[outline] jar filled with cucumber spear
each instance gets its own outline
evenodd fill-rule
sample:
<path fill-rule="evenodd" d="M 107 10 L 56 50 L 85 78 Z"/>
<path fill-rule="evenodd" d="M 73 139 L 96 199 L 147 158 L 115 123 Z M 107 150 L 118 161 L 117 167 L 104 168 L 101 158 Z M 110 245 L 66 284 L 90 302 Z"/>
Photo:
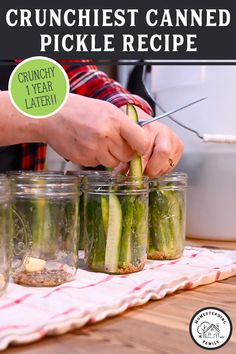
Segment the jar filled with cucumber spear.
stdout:
<path fill-rule="evenodd" d="M 130 171 L 129 176 L 104 177 L 88 178 L 84 184 L 84 190 L 85 206 L 84 213 L 85 219 L 84 223 L 85 243 L 85 261 L 88 268 L 95 271 L 117 274 L 136 272 L 142 270 L 144 267 L 147 255 L 148 215 L 148 179 L 142 176 L 142 165 L 141 158 L 136 155 L 130 163 Z M 128 105 L 128 116 L 136 122 L 138 121 L 136 110 L 132 105 Z"/>
<path fill-rule="evenodd" d="M 186 197 L 187 175 L 183 173 L 171 173 L 162 177 L 150 179 L 149 184 L 150 189 L 149 196 L 149 226 L 148 249 L 148 258 L 156 260 L 173 259 L 180 258 L 184 250 L 185 236 L 186 214 Z"/>

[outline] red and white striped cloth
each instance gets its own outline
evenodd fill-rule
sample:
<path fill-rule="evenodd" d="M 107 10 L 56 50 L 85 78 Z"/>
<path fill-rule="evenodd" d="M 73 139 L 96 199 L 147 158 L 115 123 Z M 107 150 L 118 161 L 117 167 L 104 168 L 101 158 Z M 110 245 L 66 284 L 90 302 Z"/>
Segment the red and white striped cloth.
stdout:
<path fill-rule="evenodd" d="M 210 250 L 209 249 L 186 247 L 183 258 L 175 261 L 148 261 L 143 271 L 128 275 L 114 276 L 101 273 L 95 273 L 82 270 L 78 270 L 76 280 L 54 288 L 39 288 L 25 287 L 10 283 L 6 291 L 0 299 L 0 350 L 4 349 L 11 343 L 28 343 L 42 338 L 46 335 L 62 334 L 74 328 L 79 328 L 88 323 L 99 321 L 109 316 L 113 316 L 121 313 L 129 307 L 142 305 L 151 300 L 159 300 L 179 289 L 191 289 L 197 286 L 212 283 L 236 275 L 236 251 Z"/>

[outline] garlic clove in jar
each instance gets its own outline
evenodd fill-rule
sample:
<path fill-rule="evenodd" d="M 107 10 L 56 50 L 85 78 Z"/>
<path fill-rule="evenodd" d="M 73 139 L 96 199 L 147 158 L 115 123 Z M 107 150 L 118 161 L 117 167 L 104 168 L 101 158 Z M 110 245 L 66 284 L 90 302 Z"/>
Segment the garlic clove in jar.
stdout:
<path fill-rule="evenodd" d="M 26 256 L 23 263 L 23 267 L 26 272 L 35 272 L 44 270 L 46 263 L 46 261 L 42 259 Z"/>

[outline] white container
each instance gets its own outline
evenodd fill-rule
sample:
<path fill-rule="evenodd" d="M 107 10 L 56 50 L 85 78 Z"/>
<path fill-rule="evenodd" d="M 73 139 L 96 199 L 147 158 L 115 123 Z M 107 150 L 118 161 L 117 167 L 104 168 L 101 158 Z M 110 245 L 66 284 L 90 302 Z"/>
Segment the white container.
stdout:
<path fill-rule="evenodd" d="M 203 239 L 236 240 L 236 144 L 229 145 L 217 144 L 206 144 L 195 135 L 187 131 L 166 118 L 161 121 L 169 125 L 181 137 L 185 144 L 185 151 L 182 159 L 176 170 L 186 172 L 189 177 L 189 189 L 187 195 L 187 235 Z M 207 95 L 207 100 L 186 109 L 174 115 L 176 119 L 203 134 L 236 134 L 236 66 L 153 66 L 152 81 L 152 89 L 158 101 L 166 111 Z"/>

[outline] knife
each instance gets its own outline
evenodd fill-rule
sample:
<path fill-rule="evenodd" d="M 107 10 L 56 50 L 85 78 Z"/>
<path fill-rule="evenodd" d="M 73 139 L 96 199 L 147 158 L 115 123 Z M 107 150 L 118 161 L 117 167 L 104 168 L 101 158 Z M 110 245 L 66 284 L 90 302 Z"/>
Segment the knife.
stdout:
<path fill-rule="evenodd" d="M 151 118 L 147 120 L 143 120 L 138 122 L 139 126 L 143 127 L 144 126 L 153 122 L 161 119 L 171 114 L 175 113 L 188 107 L 204 100 L 208 98 L 206 97 L 202 97 L 204 98 L 199 99 L 187 104 L 177 108 L 173 109 L 158 116 Z"/>

